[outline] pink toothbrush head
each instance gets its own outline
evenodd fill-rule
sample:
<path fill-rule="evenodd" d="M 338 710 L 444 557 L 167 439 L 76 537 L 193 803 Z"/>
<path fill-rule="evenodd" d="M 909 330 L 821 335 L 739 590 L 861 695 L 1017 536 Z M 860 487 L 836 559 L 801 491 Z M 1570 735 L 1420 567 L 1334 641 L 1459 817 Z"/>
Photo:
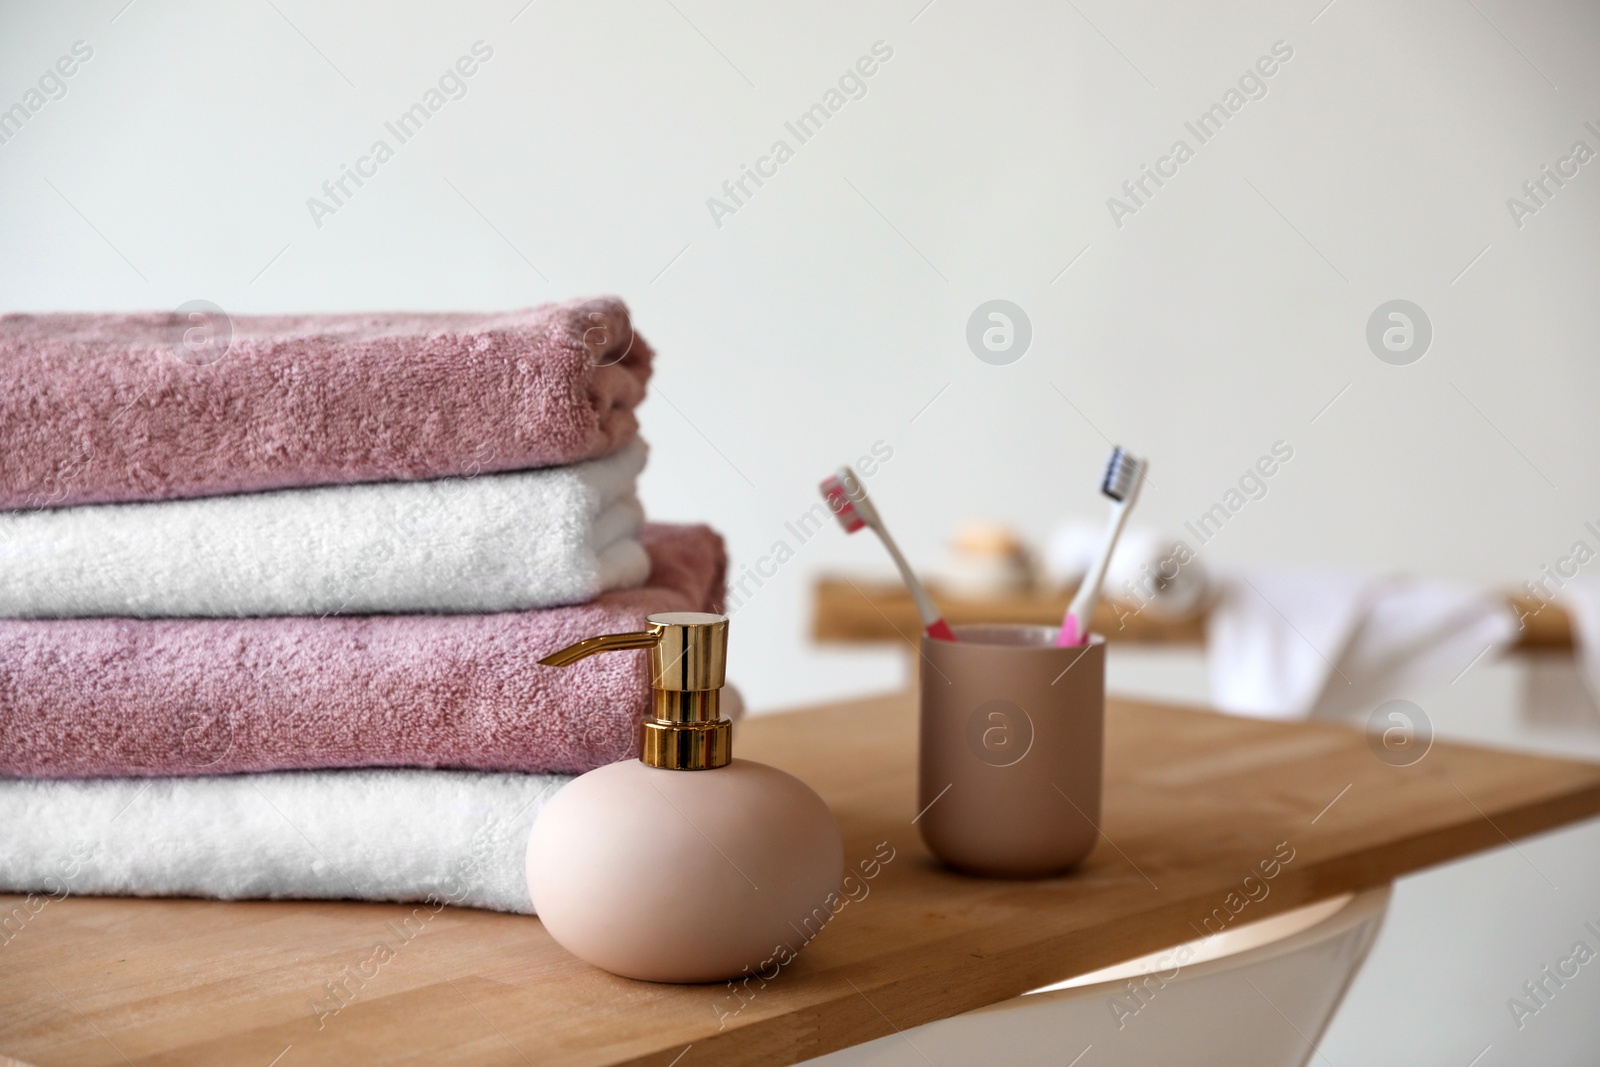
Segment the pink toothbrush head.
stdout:
<path fill-rule="evenodd" d="M 824 499 L 837 518 L 846 533 L 853 533 L 865 527 L 867 523 L 857 510 L 843 479 L 849 477 L 854 478 L 848 468 L 842 468 L 837 472 L 824 479 L 820 486 Z"/>
<path fill-rule="evenodd" d="M 821 494 L 847 534 L 869 527 L 877 534 L 894 561 L 915 603 L 926 634 L 935 639 L 953 641 L 957 639 L 893 541 L 876 509 L 850 467 L 842 467 L 820 483 Z"/>

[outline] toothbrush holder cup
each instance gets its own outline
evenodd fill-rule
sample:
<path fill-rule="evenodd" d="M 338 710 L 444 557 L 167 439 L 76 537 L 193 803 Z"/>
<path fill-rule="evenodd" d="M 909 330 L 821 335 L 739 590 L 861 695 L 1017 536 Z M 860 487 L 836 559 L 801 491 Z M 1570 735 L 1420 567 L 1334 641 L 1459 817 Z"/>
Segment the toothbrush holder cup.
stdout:
<path fill-rule="evenodd" d="M 926 846 L 950 867 L 981 876 L 1018 878 L 1043 877 L 1066 871 L 1090 854 L 1099 834 L 1103 754 L 1105 644 L 1098 638 L 1086 646 L 1055 648 L 1055 627 L 988 624 L 956 628 L 957 641 L 924 640 L 920 672 L 919 793 L 916 824 Z"/>

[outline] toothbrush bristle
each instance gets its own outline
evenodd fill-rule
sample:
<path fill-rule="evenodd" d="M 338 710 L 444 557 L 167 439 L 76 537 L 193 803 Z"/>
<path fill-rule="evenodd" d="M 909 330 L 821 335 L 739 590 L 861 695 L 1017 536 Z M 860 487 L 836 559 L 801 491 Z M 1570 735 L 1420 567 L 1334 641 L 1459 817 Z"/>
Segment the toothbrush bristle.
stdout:
<path fill-rule="evenodd" d="M 1119 502 L 1126 499 L 1137 483 L 1143 464 L 1138 458 L 1126 452 L 1119 446 L 1114 448 L 1108 463 L 1101 488 L 1102 493 L 1108 497 Z"/>
<path fill-rule="evenodd" d="M 853 533 L 867 525 L 857 511 L 839 475 L 831 475 L 820 484 L 821 492 L 831 511 L 833 512 L 846 533 Z"/>

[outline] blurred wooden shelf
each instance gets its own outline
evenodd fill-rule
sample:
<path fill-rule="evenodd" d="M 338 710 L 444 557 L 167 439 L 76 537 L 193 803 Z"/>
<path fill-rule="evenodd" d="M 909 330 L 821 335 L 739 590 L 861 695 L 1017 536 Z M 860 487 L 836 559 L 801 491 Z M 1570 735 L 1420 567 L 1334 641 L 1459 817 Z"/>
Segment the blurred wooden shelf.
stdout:
<path fill-rule="evenodd" d="M 913 601 L 900 582 L 826 574 L 817 581 L 813 590 L 812 636 L 818 641 L 844 643 L 915 641 L 922 629 Z M 956 597 L 932 591 L 951 625 L 977 625 L 1002 622 L 1058 626 L 1074 591 L 1047 591 L 983 599 Z M 1093 630 L 1116 642 L 1162 645 L 1198 645 L 1204 641 L 1204 615 L 1178 621 L 1162 621 L 1103 600 L 1094 615 Z M 1565 611 L 1548 603 L 1539 611 L 1537 601 L 1514 595 L 1507 600 L 1524 620 L 1524 629 L 1515 651 L 1570 651 L 1573 647 L 1572 621 Z"/>

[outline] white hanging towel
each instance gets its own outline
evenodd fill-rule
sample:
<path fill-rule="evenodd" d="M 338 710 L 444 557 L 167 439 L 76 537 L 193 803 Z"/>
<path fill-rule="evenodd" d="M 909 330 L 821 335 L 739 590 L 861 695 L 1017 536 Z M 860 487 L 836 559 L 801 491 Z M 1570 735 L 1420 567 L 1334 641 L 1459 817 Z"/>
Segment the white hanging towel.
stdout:
<path fill-rule="evenodd" d="M 1417 696 L 1458 679 L 1470 666 L 1499 652 L 1515 639 L 1518 628 L 1515 615 L 1501 597 L 1465 583 L 1346 572 L 1307 570 L 1235 573 L 1218 577 L 1218 599 L 1207 620 L 1207 653 L 1214 703 L 1223 710 L 1263 718 L 1294 719 L 1315 716 L 1335 717 L 1372 710 L 1388 699 Z"/>

